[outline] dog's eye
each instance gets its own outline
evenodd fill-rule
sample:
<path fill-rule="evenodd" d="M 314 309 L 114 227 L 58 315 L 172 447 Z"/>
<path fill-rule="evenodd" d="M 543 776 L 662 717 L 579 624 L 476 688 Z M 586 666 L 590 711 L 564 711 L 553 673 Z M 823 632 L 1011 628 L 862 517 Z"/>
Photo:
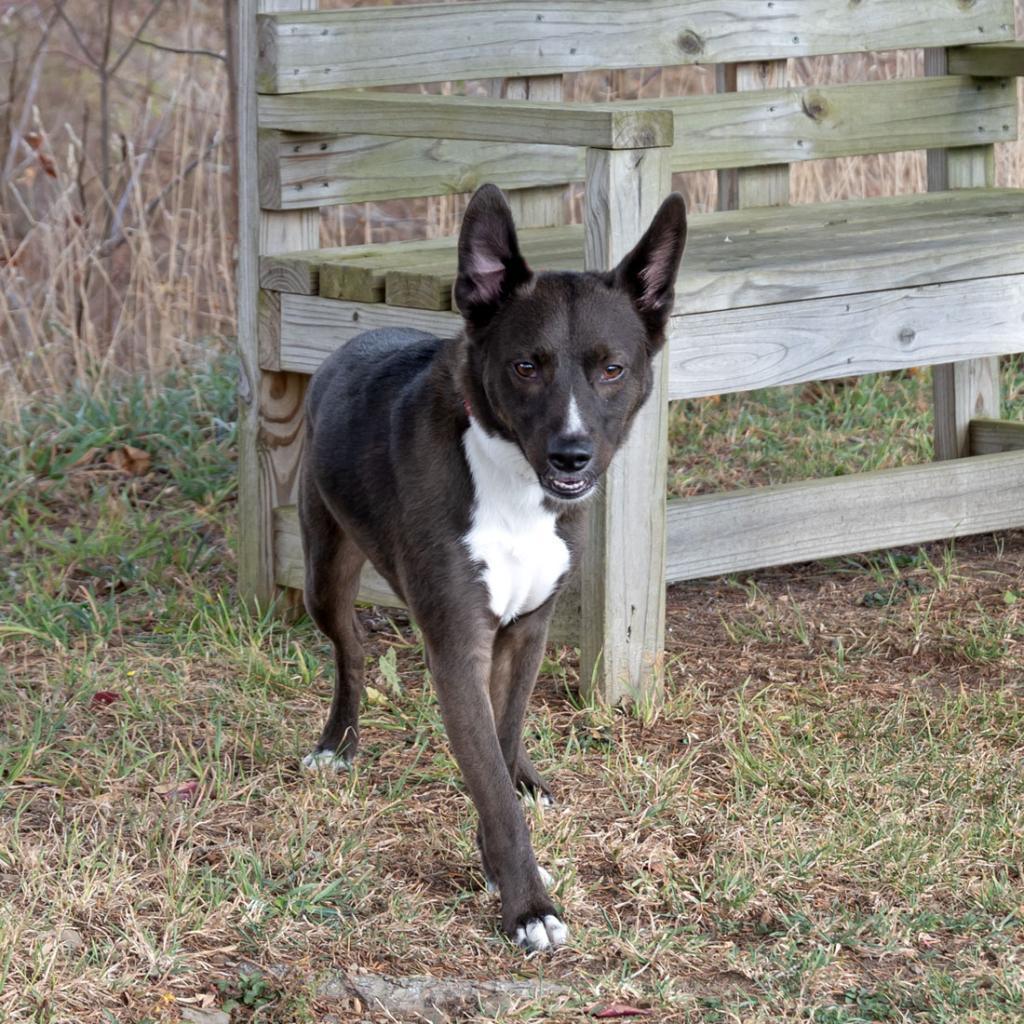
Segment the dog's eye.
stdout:
<path fill-rule="evenodd" d="M 525 379 L 535 379 L 537 376 L 537 368 L 534 363 L 527 361 L 519 361 L 512 364 L 518 376 Z"/>
<path fill-rule="evenodd" d="M 606 382 L 618 380 L 624 374 L 624 369 L 621 365 L 615 364 L 609 364 L 602 368 L 601 380 Z"/>

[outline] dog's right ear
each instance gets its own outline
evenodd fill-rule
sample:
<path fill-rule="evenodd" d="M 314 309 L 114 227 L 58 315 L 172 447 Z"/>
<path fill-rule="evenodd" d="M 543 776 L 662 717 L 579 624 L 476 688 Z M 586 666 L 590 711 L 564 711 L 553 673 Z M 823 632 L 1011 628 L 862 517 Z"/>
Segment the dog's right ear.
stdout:
<path fill-rule="evenodd" d="M 530 281 L 532 273 L 520 254 L 512 215 L 502 191 L 490 183 L 480 187 L 470 201 L 463 219 L 458 246 L 458 274 L 455 286 L 455 300 L 463 316 L 473 326 L 483 326 L 490 320 L 501 305 L 519 288 Z"/>

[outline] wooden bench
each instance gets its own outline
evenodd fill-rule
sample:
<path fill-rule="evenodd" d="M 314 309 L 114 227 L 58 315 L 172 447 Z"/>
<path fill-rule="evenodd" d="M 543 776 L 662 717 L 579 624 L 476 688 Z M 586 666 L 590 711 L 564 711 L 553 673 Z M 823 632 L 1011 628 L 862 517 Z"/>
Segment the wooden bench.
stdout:
<path fill-rule="evenodd" d="M 666 582 L 1024 525 L 1024 425 L 999 421 L 998 355 L 1024 350 L 1024 191 L 994 188 L 994 144 L 1017 138 L 1016 74 L 1024 74 L 1024 46 L 1014 41 L 1013 0 L 715 0 L 498 0 L 316 12 L 314 0 L 242 0 L 239 29 L 240 247 L 240 575 L 243 594 L 264 601 L 303 580 L 294 501 L 304 383 L 327 353 L 369 327 L 406 324 L 448 335 L 460 326 L 451 300 L 455 239 L 320 249 L 319 206 L 466 192 L 489 180 L 511 191 L 527 257 L 540 268 L 608 268 L 633 245 L 678 171 L 718 169 L 721 212 L 693 216 L 667 352 L 660 364 L 657 389 L 610 472 L 593 520 L 579 585 L 560 602 L 559 632 L 580 644 L 582 682 L 610 701 L 657 692 L 662 656 Z M 934 366 L 936 464 L 666 502 L 667 412 L 671 400 L 923 365 Z M 788 205 L 790 162 L 913 149 L 928 149 L 928 194 L 798 206 Z M 693 63 L 717 65 L 718 95 L 599 104 L 561 103 L 561 75 L 566 72 Z M 798 88 L 785 85 L 788 57 L 912 47 L 927 47 L 923 79 Z M 440 96 L 359 89 L 464 79 L 504 80 L 497 98 Z M 584 225 L 563 225 L 561 191 L 574 181 L 584 181 Z M 363 596 L 386 605 L 396 597 L 368 570 Z"/>

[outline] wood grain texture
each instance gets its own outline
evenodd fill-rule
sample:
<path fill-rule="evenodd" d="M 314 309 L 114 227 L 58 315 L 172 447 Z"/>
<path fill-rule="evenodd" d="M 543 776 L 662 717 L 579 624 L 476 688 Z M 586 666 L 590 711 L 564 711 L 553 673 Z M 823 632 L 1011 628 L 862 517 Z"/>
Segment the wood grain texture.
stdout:
<path fill-rule="evenodd" d="M 662 686 L 665 601 L 663 574 L 665 551 L 665 501 L 667 462 L 666 362 L 660 355 L 655 361 L 654 392 L 635 418 L 628 438 L 608 468 L 599 494 L 589 509 L 589 531 L 581 563 L 581 595 L 580 686 L 607 702 L 656 698 Z M 587 269 L 601 270 L 613 268 L 640 238 L 671 186 L 669 164 L 665 150 L 618 151 L 588 150 L 585 202 L 585 262 Z"/>
<path fill-rule="evenodd" d="M 622 110 L 638 105 L 674 118 L 673 171 L 752 167 L 842 156 L 1009 141 L 1017 136 L 1016 92 L 1006 80 L 976 81 L 963 77 L 946 76 L 929 79 L 783 89 L 619 103 Z M 583 179 L 583 152 L 564 145 L 517 146 L 506 143 L 401 139 L 367 135 L 306 135 L 266 130 L 260 133 L 261 202 L 267 209 L 296 209 L 343 202 L 468 192 L 487 180 L 509 189 L 545 187 Z M 750 81 L 768 83 L 758 65 L 750 65 Z M 566 141 L 554 134 L 547 142 Z M 442 103 L 455 98 L 432 97 Z"/>
<path fill-rule="evenodd" d="M 992 454 L 1002 452 L 1024 450 L 1024 422 L 990 418 L 979 418 L 971 420 L 969 428 L 970 446 L 970 455 Z"/>
<path fill-rule="evenodd" d="M 272 508 L 290 499 L 296 463 L 301 444 L 301 395 L 305 385 L 304 378 L 261 371 L 260 330 L 259 253 L 314 248 L 319 244 L 319 217 L 316 211 L 261 212 L 258 205 L 257 119 L 255 85 L 257 53 L 256 13 L 263 11 L 312 9 L 316 0 L 243 0 L 239 3 L 236 59 L 239 173 L 238 346 L 240 363 L 238 439 L 239 479 L 238 589 L 243 599 L 266 606 L 277 594 L 274 578 Z"/>
<path fill-rule="evenodd" d="M 565 189 L 569 179 L 554 185 L 516 189 L 509 192 L 508 199 L 517 227 L 550 227 L 564 225 L 566 217 Z M 563 101 L 563 75 L 551 75 L 504 79 L 497 82 L 496 94 L 506 99 L 557 101 Z"/>
<path fill-rule="evenodd" d="M 259 88 L 266 93 L 304 92 L 359 86 L 550 74 L 597 69 L 767 60 L 847 52 L 1013 40 L 1013 0 L 866 0 L 838 3 L 833 0 L 645 0 L 553 0 L 542 5 L 526 0 L 485 0 L 454 5 L 371 7 L 309 15 L 284 15 L 261 18 Z"/>
<path fill-rule="evenodd" d="M 669 398 L 680 399 L 892 370 L 1019 351 L 1024 320 L 1024 276 L 1016 275 L 921 287 L 674 317 L 671 324 L 669 363 Z"/>
<path fill-rule="evenodd" d="M 380 327 L 413 327 L 445 337 L 452 337 L 461 329 L 462 318 L 454 313 L 392 307 L 382 304 L 370 305 L 311 296 L 281 294 L 282 313 L 280 365 L 287 370 L 311 375 L 329 353 L 364 331 Z"/>
<path fill-rule="evenodd" d="M 267 209 L 299 209 L 316 206 L 411 197 L 468 193 L 488 181 L 508 189 L 550 185 L 583 179 L 583 150 L 561 145 L 532 145 L 398 138 L 372 135 L 326 136 L 267 131 L 260 138 L 261 203 Z"/>
<path fill-rule="evenodd" d="M 674 120 L 669 110 L 646 110 L 640 102 L 630 104 L 570 103 L 535 100 L 497 99 L 472 96 L 334 90 L 327 92 L 259 96 L 258 100 L 259 128 L 305 133 L 330 134 L 365 133 L 390 136 L 517 143 L 557 143 L 565 145 L 625 149 L 671 146 Z"/>
<path fill-rule="evenodd" d="M 949 51 L 948 67 L 951 73 L 985 77 L 1024 76 L 1024 40 L 953 48 Z"/>
<path fill-rule="evenodd" d="M 1000 387 L 998 359 L 990 354 L 981 359 L 933 367 L 934 454 L 937 461 L 964 457 L 970 453 L 969 425 L 972 418 L 978 416 L 998 417 L 1000 410 Z M 952 189 L 970 190 L 991 188 L 995 179 L 995 146 L 988 145 L 956 150 L 933 150 L 928 153 L 927 182 L 929 191 Z M 930 75 L 940 75 L 948 71 L 949 51 L 929 49 L 925 54 L 925 72 Z M 973 328 L 965 323 L 964 330 L 970 334 Z"/>
<path fill-rule="evenodd" d="M 790 203 L 790 175 L 788 162 L 770 163 L 766 162 L 766 166 L 744 167 L 737 172 L 737 193 L 738 207 L 742 209 L 761 206 L 781 206 Z M 736 71 L 736 88 L 739 93 L 762 92 L 776 90 L 785 86 L 787 65 L 785 60 L 738 63 Z M 803 113 L 820 109 L 802 103 Z M 812 115 L 809 120 L 816 121 Z"/>
<path fill-rule="evenodd" d="M 834 478 L 681 499 L 669 503 L 667 578 L 670 582 L 791 563 L 1024 526 L 1024 453 L 1012 452 Z"/>
<path fill-rule="evenodd" d="M 935 456 L 937 460 L 959 459 L 971 454 L 970 426 L 973 419 L 980 417 L 998 419 L 1001 408 L 999 357 L 990 355 L 982 358 L 967 360 L 933 367 L 934 434 Z M 1024 348 L 1024 322 L 1018 325 L 1017 350 Z"/>
<path fill-rule="evenodd" d="M 783 209 L 755 209 L 691 216 L 688 246 L 677 286 L 677 313 L 692 313 L 961 279 L 1024 272 L 1024 190 L 986 189 L 796 206 Z M 381 287 L 387 268 L 407 268 L 417 258 L 439 259 L 439 276 L 447 276 L 454 265 L 455 238 L 439 240 L 354 247 L 350 258 L 343 249 L 286 254 L 261 260 L 266 281 L 276 280 L 282 291 L 305 289 L 320 276 L 317 263 L 379 268 Z M 551 258 L 579 253 L 582 268 L 583 232 L 581 226 L 552 229 L 525 229 L 521 234 L 530 264 L 542 270 Z M 334 271 L 327 267 L 323 275 L 326 281 Z"/>
<path fill-rule="evenodd" d="M 808 87 L 770 88 L 782 79 L 783 63 L 744 65 L 748 72 L 737 80 L 750 86 L 764 84 L 767 88 L 722 94 L 643 101 L 648 108 L 672 110 L 675 120 L 672 171 L 751 167 L 826 158 L 1014 140 L 1017 136 L 1016 95 L 1012 84 L 1004 79 L 976 81 L 960 76 Z"/>

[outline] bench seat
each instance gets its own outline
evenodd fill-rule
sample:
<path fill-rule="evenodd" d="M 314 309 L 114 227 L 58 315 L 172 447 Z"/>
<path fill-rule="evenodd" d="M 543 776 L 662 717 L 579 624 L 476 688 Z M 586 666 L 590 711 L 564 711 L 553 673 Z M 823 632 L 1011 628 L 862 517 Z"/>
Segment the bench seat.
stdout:
<path fill-rule="evenodd" d="M 973 279 L 1024 273 L 1024 189 L 973 189 L 887 198 L 752 209 L 692 215 L 686 252 L 677 289 L 676 316 Z M 260 285 L 270 290 L 441 311 L 452 309 L 452 289 L 456 267 L 456 238 L 448 237 L 433 240 L 350 247 L 262 257 Z M 583 227 L 578 226 L 522 230 L 521 244 L 528 261 L 540 269 L 583 270 Z"/>
<path fill-rule="evenodd" d="M 692 216 L 670 336 L 669 397 L 674 399 L 971 358 L 979 351 L 1009 353 L 1019 349 L 1024 309 L 1024 189 L 973 189 L 877 199 L 750 209 Z M 414 326 L 448 335 L 459 328 L 451 297 L 456 261 L 455 238 L 263 256 L 260 284 L 281 294 L 281 321 L 264 345 L 265 367 L 310 373 L 329 352 L 362 330 L 388 324 Z M 573 226 L 522 231 L 523 252 L 538 269 L 583 269 L 583 228 Z"/>

